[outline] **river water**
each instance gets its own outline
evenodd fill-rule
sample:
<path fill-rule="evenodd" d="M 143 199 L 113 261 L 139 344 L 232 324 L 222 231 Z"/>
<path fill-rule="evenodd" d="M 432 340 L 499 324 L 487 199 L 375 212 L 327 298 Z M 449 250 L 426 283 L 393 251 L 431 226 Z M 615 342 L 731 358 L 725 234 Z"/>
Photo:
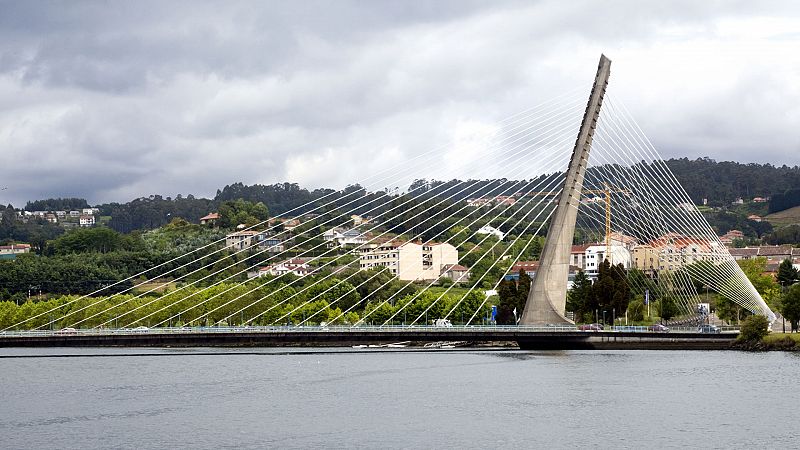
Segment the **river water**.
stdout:
<path fill-rule="evenodd" d="M 637 351 L 596 351 L 532 352 L 500 350 L 406 352 L 294 349 L 0 349 L 0 448 L 468 448 L 573 448 L 578 447 L 635 448 L 797 448 L 800 355 L 780 353 Z M 43 357 L 56 354 L 69 357 Z"/>

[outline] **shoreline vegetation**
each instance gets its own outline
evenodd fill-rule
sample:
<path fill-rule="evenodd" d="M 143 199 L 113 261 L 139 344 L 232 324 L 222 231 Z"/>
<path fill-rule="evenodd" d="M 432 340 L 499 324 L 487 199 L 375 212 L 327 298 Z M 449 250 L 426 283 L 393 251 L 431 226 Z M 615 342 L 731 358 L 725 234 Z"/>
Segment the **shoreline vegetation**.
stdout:
<path fill-rule="evenodd" d="M 732 345 L 732 349 L 736 350 L 755 351 L 779 351 L 800 352 L 800 333 L 771 333 L 757 341 L 737 340 Z"/>

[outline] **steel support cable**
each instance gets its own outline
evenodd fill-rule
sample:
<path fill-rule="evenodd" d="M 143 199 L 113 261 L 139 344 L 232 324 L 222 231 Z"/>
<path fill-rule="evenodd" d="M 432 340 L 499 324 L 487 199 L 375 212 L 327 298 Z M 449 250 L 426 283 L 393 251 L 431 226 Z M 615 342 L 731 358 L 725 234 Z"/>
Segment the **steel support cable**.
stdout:
<path fill-rule="evenodd" d="M 409 305 L 413 303 L 423 292 L 433 286 L 438 280 L 438 278 L 431 281 L 431 283 L 416 294 L 410 301 L 406 303 L 382 324 L 381 327 L 392 320 Z M 410 280 L 406 285 L 390 297 L 385 300 L 361 319 L 359 323 L 383 305 L 392 299 L 406 288 L 414 282 Z M 520 211 L 523 211 L 525 207 L 531 204 L 535 198 L 532 196 L 522 207 L 517 209 L 498 226 L 502 227 Z M 534 208 L 538 208 L 547 199 L 543 196 L 524 216 L 516 221 L 512 229 L 523 220 L 532 212 Z M 560 181 L 558 178 L 552 178 L 546 185 L 544 189 L 547 191 L 556 187 Z M 459 260 L 477 248 L 491 236 L 488 234 L 479 241 L 477 245 L 468 251 L 463 256 L 459 257 Z M 458 245 L 462 245 L 470 239 L 478 234 L 476 230 L 470 235 L 463 239 Z M 491 248 L 480 257 L 476 263 L 482 260 L 500 241 L 498 240 Z M 492 221 L 502 216 L 508 210 L 512 208 L 509 206 L 494 219 Z M 556 164 L 559 166 L 567 162 L 556 160 Z M 568 142 L 570 138 L 566 138 L 563 143 Z"/>
<path fill-rule="evenodd" d="M 373 237 L 370 241 L 366 242 L 366 243 L 359 246 L 356 248 L 359 248 L 364 245 L 368 244 L 374 240 L 380 237 L 384 234 L 385 234 L 392 230 L 390 230 L 378 236 Z M 465 182 L 460 182 L 460 183 L 442 192 L 443 193 L 453 189 L 457 186 L 464 183 Z M 456 197 L 465 190 L 468 188 L 465 188 L 453 195 L 452 197 Z M 342 257 L 343 255 L 330 262 L 325 265 L 326 266 L 335 261 L 336 261 Z M 441 201 L 436 205 L 433 206 L 437 206 L 447 201 L 447 199 Z M 393 208 L 391 209 L 396 209 L 408 202 L 406 202 Z M 418 214 L 416 215 L 410 219 L 409 219 L 406 221 L 411 220 L 417 217 L 422 214 Z M 148 317 L 149 316 L 145 316 L 145 317 L 140 318 L 137 320 L 141 320 Z M 171 305 L 167 305 L 164 309 L 163 307 L 162 310 L 168 308 L 166 307 L 171 307 Z M 189 309 L 199 306 L 199 304 L 191 307 Z M 511 156 L 505 159 L 509 159 L 513 157 L 515 155 L 513 155 Z M 227 290 L 229 290 L 234 288 L 238 286 L 234 286 L 229 289 Z M 479 185 L 478 190 L 482 189 L 481 185 L 480 187 Z M 395 227 L 402 225 L 403 224 L 398 224 L 400 225 L 396 225 Z M 157 311 L 152 314 L 156 313 L 161 311 Z M 182 299 L 178 301 L 181 301 L 185 299 Z M 315 250 L 313 249 L 312 249 L 308 251 Z M 238 274 L 234 274 L 233 276 L 234 276 Z M 263 286 L 259 286 L 258 288 L 259 288 Z M 322 245 L 324 244 L 320 244 L 320 246 Z M 283 287 L 287 287 L 289 286 L 285 286 Z M 242 283 L 241 283 L 239 284 L 244 284 Z M 186 311 L 185 309 L 184 312 Z M 528 142 L 530 142 L 529 140 Z M 377 228 L 376 226 L 375 228 Z M 372 231 L 371 229 L 370 231 Z M 319 247 L 318 245 L 317 247 Z M 223 281 L 225 281 L 224 279 Z M 296 279 L 295 281 L 297 281 Z M 291 282 L 290 284 L 292 284 Z M 226 290 L 225 292 L 227 292 Z"/>
<path fill-rule="evenodd" d="M 684 235 L 695 235 L 699 234 L 694 231 L 686 232 L 692 227 L 686 228 L 683 227 L 687 224 L 685 224 L 682 226 L 678 223 L 674 223 L 675 228 L 674 229 Z M 662 213 L 662 217 L 666 216 L 668 220 L 674 222 L 674 218 L 673 217 L 674 215 L 667 216 Z M 676 257 L 681 258 L 681 255 L 675 255 Z M 707 238 L 707 242 L 713 242 L 713 240 L 708 240 Z M 671 203 L 671 204 L 675 204 L 675 203 L 674 199 Z M 691 283 L 691 280 L 688 280 L 689 283 Z M 679 276 L 681 273 L 683 272 L 679 272 Z M 613 135 L 612 138 L 613 140 Z"/>
<path fill-rule="evenodd" d="M 732 279 L 736 280 L 738 284 L 743 291 L 738 293 L 741 294 L 744 292 L 750 292 L 754 299 L 759 298 L 757 292 L 753 296 L 755 289 L 751 287 L 748 280 L 747 285 L 743 282 L 743 273 L 740 275 L 736 275 L 735 273 L 738 266 L 734 269 L 732 266 L 735 264 L 724 264 L 723 272 L 725 268 L 729 270 L 725 271 L 732 275 Z M 700 223 L 701 232 L 697 232 L 697 230 L 691 231 L 692 234 L 706 235 L 709 242 L 713 242 L 717 243 L 716 247 L 719 248 L 724 249 L 721 243 L 720 244 L 716 235 L 713 231 L 709 233 L 708 231 L 710 228 L 707 223 L 702 216 L 698 217 L 695 215 L 691 217 Z M 745 301 L 741 304 L 747 308 L 747 304 L 753 302 L 753 298 L 749 301 Z M 729 296 L 736 297 L 735 291 L 731 291 L 729 289 L 724 289 L 730 291 Z M 754 305 L 754 309 L 760 309 L 759 307 Z M 727 259 L 732 260 L 728 253 Z M 719 262 L 720 258 L 713 258 Z M 724 283 L 727 285 L 722 288 L 727 288 L 728 283 Z M 684 199 L 680 198 L 679 200 L 687 201 Z M 721 268 L 717 264 L 716 268 Z M 654 163 L 650 165 L 655 165 Z M 710 284 L 715 284 L 714 282 Z M 691 226 L 688 228 L 691 229 Z M 688 201 L 691 202 L 691 200 Z"/>
<path fill-rule="evenodd" d="M 264 314 L 287 302 L 293 298 L 330 279 L 336 279 L 332 273 L 330 277 L 322 278 L 318 279 L 307 285 L 304 285 L 302 289 L 292 294 L 277 304 L 257 315 L 249 319 L 246 323 L 250 323 Z M 238 314 L 271 296 L 279 292 L 284 288 L 289 287 L 300 280 L 298 279 L 289 284 L 282 286 L 279 290 L 271 292 L 263 296 L 252 302 L 243 308 L 228 315 L 222 320 L 226 320 Z M 201 319 L 260 288 L 259 286 L 236 297 L 208 311 L 197 319 Z M 307 301 L 303 306 L 342 284 L 354 276 L 354 273 L 343 280 L 339 280 L 337 284 L 329 287 L 315 297 Z M 465 205 L 458 210 L 452 213 L 420 234 L 424 234 L 432 228 L 448 220 L 463 209 L 471 207 Z M 344 255 L 339 255 L 339 257 L 331 261 L 320 267 L 320 269 L 336 261 Z M 496 189 L 508 183 L 504 183 L 494 189 Z M 190 309 L 200 305 L 193 305 Z M 413 220 L 413 217 L 405 221 Z M 489 193 L 494 193 L 494 190 Z M 424 212 L 419 214 L 421 216 Z M 395 226 L 403 225 L 401 224 Z"/>
<path fill-rule="evenodd" d="M 616 158 L 620 158 L 619 154 L 613 146 L 607 143 L 601 132 L 596 135 L 597 151 L 593 154 L 595 158 L 602 160 L 602 164 L 597 166 L 595 171 L 604 183 L 610 183 L 614 185 L 628 187 L 633 187 L 632 193 L 643 192 L 645 188 L 639 186 L 640 181 L 627 178 L 627 174 L 619 166 L 627 167 L 627 162 L 622 159 L 614 159 L 609 160 L 605 155 L 604 150 L 611 156 L 609 151 L 604 146 L 609 146 L 616 155 Z M 644 211 L 641 207 L 637 212 L 645 216 L 635 217 L 628 223 L 637 224 L 640 228 L 640 234 L 645 235 L 650 234 L 657 235 L 658 231 L 655 227 L 650 217 L 647 217 L 649 202 L 637 198 L 637 203 L 645 205 Z M 689 295 L 691 284 L 687 284 L 685 280 L 678 274 L 680 285 L 686 292 L 685 298 L 681 299 L 687 311 L 691 309 L 692 299 Z M 621 214 L 623 221 L 629 219 L 625 208 L 618 208 L 618 212 L 617 216 L 618 222 Z M 652 217 L 657 219 L 662 217 L 655 213 Z"/>
<path fill-rule="evenodd" d="M 552 216 L 555 211 L 555 207 L 553 207 L 537 229 L 520 252 L 520 254 L 518 255 L 493 287 L 492 291 L 496 291 L 499 285 L 513 266 L 519 259 L 522 254 L 526 251 L 528 247 L 538 235 L 544 225 Z M 469 326 L 472 321 L 485 305 L 490 297 L 489 293 L 484 291 L 484 299 L 470 318 L 463 326 Z M 445 318 L 448 318 L 449 316 L 474 288 L 479 282 L 483 280 L 484 274 L 473 286 L 456 304 L 451 310 Z M 515 240 L 522 236 L 522 232 Z M 505 256 L 505 250 L 501 257 Z"/>
<path fill-rule="evenodd" d="M 469 294 L 471 294 L 475 289 L 504 257 L 509 249 L 513 247 L 531 226 L 535 222 L 532 220 L 527 224 L 523 230 L 510 244 L 503 252 L 500 257 L 496 259 L 489 268 L 468 290 L 463 296 L 461 296 L 445 315 L 443 319 L 449 319 L 450 316 Z M 500 278 L 496 282 L 492 290 L 496 290 L 499 285 L 519 258 L 527 249 L 530 244 L 536 237 L 556 209 L 553 207 L 534 233 L 533 233 L 524 247 L 511 263 Z M 434 304 L 444 297 L 454 285 L 451 285 L 430 305 L 409 326 L 413 326 L 418 320 L 432 308 Z M 484 291 L 484 301 L 470 320 L 471 321 L 474 316 L 482 307 L 488 297 Z M 485 251 L 484 256 L 489 253 Z M 495 243 L 492 248 L 497 244 Z"/>
<path fill-rule="evenodd" d="M 671 274 L 679 279 L 679 283 L 687 293 L 687 299 L 684 301 L 687 312 L 691 312 L 696 302 L 696 295 L 689 295 L 694 289 L 693 283 L 686 272 L 679 270 L 672 272 L 670 269 Z M 619 157 L 619 153 L 627 154 L 620 146 L 620 153 L 616 151 L 615 145 L 619 146 L 617 142 L 608 144 L 601 132 L 598 136 L 598 147 L 607 146 Z M 660 211 L 653 215 L 655 218 L 674 222 L 673 216 L 667 216 Z M 673 223 L 673 229 L 680 230 L 683 228 L 679 224 Z M 627 166 L 631 162 L 622 160 L 619 165 Z M 641 222 L 648 224 L 653 222 L 650 220 L 642 220 Z M 629 168 L 629 171 L 634 171 L 637 169 Z M 614 141 L 614 137 L 610 136 L 610 140 Z M 681 255 L 674 255 L 678 258 L 681 258 Z M 637 192 L 641 189 L 644 190 L 644 188 L 634 190 Z M 602 152 L 597 153 L 602 156 Z M 672 258 L 671 254 L 669 257 Z"/>
<path fill-rule="evenodd" d="M 588 228 L 593 231 L 598 232 L 600 228 L 605 226 L 605 223 L 591 214 L 589 214 L 579 219 Z M 636 283 L 636 287 L 640 288 L 643 291 L 649 287 L 642 281 Z M 656 283 L 656 286 L 659 290 L 653 293 L 663 294 L 667 291 L 664 291 L 660 284 Z M 596 222 L 596 225 L 586 224 L 586 220 Z M 592 206 L 585 205 L 591 210 L 594 211 Z M 680 300 L 688 305 L 687 300 Z M 606 244 L 596 244 L 603 246 Z"/>
<path fill-rule="evenodd" d="M 393 298 L 399 293 L 409 286 L 415 282 L 412 280 L 407 283 L 391 296 L 378 305 L 379 307 L 388 302 Z M 489 220 L 489 223 L 501 217 L 509 210 L 518 205 L 514 204 L 506 207 L 501 213 L 497 215 L 493 218 Z M 491 210 L 486 212 L 481 216 L 474 220 L 469 224 L 464 227 L 466 228 L 470 228 L 474 225 L 482 221 L 483 219 Z M 518 206 L 512 214 L 512 217 L 519 211 L 523 209 L 532 201 L 533 197 L 520 208 Z M 478 232 L 476 231 L 469 236 L 464 239 L 458 244 L 455 246 L 457 247 L 463 244 L 473 237 Z M 354 290 L 373 279 L 379 275 L 379 273 L 374 274 L 374 275 L 357 286 L 353 288 Z M 558 180 L 553 178 L 545 187 L 545 189 L 550 189 Z M 392 282 L 395 279 L 391 279 L 377 288 L 373 293 L 378 291 Z M 342 316 L 351 311 L 349 309 L 339 314 L 341 315 L 336 316 L 334 320 L 338 320 Z M 309 320 L 313 317 L 322 312 L 320 309 L 302 323 Z M 371 295 L 372 293 L 365 297 L 360 299 L 359 303 L 361 303 Z M 444 243 L 449 243 L 450 239 L 457 237 L 453 236 L 444 241 Z M 541 181 L 538 185 L 539 186 L 543 185 Z M 298 308 L 297 308 L 291 312 L 295 312 Z M 445 230 L 438 234 L 446 232 Z M 469 251 L 465 254 L 468 254 L 472 251 Z M 281 320 L 284 316 L 277 320 Z M 501 206 L 496 204 L 495 209 L 497 206 Z M 305 303 L 308 304 L 311 300 Z M 431 241 L 429 239 L 426 243 Z M 437 278 L 434 282 L 438 280 Z M 336 302 L 335 300 L 332 304 Z M 503 226 L 502 224 L 499 226 Z"/>
<path fill-rule="evenodd" d="M 652 163 L 648 165 L 651 171 L 655 168 L 661 168 L 661 173 L 664 177 L 673 181 L 670 187 L 674 194 L 678 195 L 678 200 L 684 203 L 692 204 L 690 199 L 669 169 L 663 162 L 663 161 L 652 146 L 642 145 L 641 141 L 637 139 L 637 148 L 644 149 L 651 157 Z M 701 235 L 705 235 L 709 240 L 709 242 L 715 242 L 717 248 L 726 250 L 728 260 L 733 260 L 727 251 L 711 228 L 702 216 L 693 208 L 694 213 L 688 217 L 694 221 L 694 233 Z M 745 282 L 746 278 L 738 265 L 734 269 L 733 264 L 726 264 L 727 272 L 731 273 L 738 281 L 743 290 L 750 292 L 752 299 L 754 309 L 760 309 L 766 313 L 761 306 L 757 306 L 759 302 L 763 304 L 763 300 L 749 281 Z M 628 120 L 623 113 L 623 120 Z M 612 110 L 617 109 L 612 105 Z M 652 155 L 654 151 L 656 156 Z"/>
<path fill-rule="evenodd" d="M 594 214 L 603 215 L 596 211 L 596 205 L 588 203 L 583 205 L 584 207 L 583 211 L 589 214 L 578 215 L 578 220 L 582 225 L 582 227 L 589 230 L 599 236 L 603 236 L 605 232 L 601 233 L 599 227 L 605 227 L 605 223 L 596 217 Z M 638 283 L 636 286 L 640 288 L 647 288 L 647 286 L 642 283 Z M 587 223 L 587 221 L 593 221 L 597 223 L 597 226 L 592 223 Z M 591 181 L 587 179 L 584 181 L 585 185 L 588 181 L 591 186 Z M 603 244 L 599 243 L 595 245 L 605 245 Z M 623 235 L 625 232 L 623 229 Z"/>
<path fill-rule="evenodd" d="M 117 285 L 137 278 L 151 271 L 172 263 L 186 256 L 225 241 L 225 237 L 205 245 L 150 268 L 108 285 L 63 304 L 14 324 L 0 331 L 6 331 L 70 305 L 81 300 L 98 294 L 105 290 Z M 507 122 L 511 123 L 519 117 L 540 109 L 550 104 L 576 94 L 577 88 L 573 88 L 572 90 L 541 103 L 538 105 L 499 121 L 499 125 Z M 291 209 L 283 214 L 299 211 L 328 197 L 345 192 L 345 190 L 335 191 Z M 156 276 L 157 279 L 177 270 L 183 268 L 225 249 L 225 247 Z M 412 161 L 424 157 L 436 157 L 441 149 L 451 145 L 447 144 L 433 149 L 411 158 Z M 397 170 L 393 167 L 380 170 L 366 179 L 367 180 L 381 176 L 385 173 L 389 173 L 393 176 L 397 174 Z M 105 300 L 110 299 L 130 291 L 147 283 L 147 280 L 113 294 Z M 347 196 L 367 190 L 361 189 L 310 210 L 314 211 L 334 204 Z M 241 230 L 247 231 L 260 226 L 269 221 L 268 219 Z M 160 287 L 156 287 L 147 292 L 152 292 Z M 165 282 L 161 287 L 167 286 Z M 47 325 L 52 325 L 52 321 Z"/>
<path fill-rule="evenodd" d="M 415 324 L 436 304 L 455 286 L 453 284 L 445 289 L 432 303 L 425 308 L 423 312 L 419 314 L 409 326 L 413 326 Z M 540 211 L 534 219 L 529 222 L 523 230 L 523 235 L 531 225 L 544 211 Z M 485 277 L 497 264 L 500 260 L 496 258 L 490 267 L 484 274 L 481 279 Z M 489 253 L 488 251 L 483 253 L 476 262 L 477 263 L 483 260 Z M 526 219 L 527 217 L 533 209 L 532 209 L 516 222 L 519 223 Z M 490 235 L 486 235 L 478 244 L 479 247 Z M 494 249 L 500 241 L 496 241 L 490 248 L 490 251 Z M 402 309 L 412 303 L 408 302 L 400 308 Z M 399 310 L 391 317 L 392 318 L 397 315 Z M 433 281 L 427 288 L 429 289 L 433 284 Z M 543 198 L 540 203 L 545 200 Z M 386 325 L 386 321 L 382 325 Z"/>
<path fill-rule="evenodd" d="M 570 112 L 568 108 L 565 113 L 563 110 L 554 116 L 552 115 L 544 120 L 545 122 L 549 121 L 554 117 L 558 117 Z M 223 271 L 227 270 L 231 266 L 228 266 L 214 273 L 195 281 L 201 281 Z M 379 197 L 367 202 L 367 204 L 371 203 L 376 200 L 381 200 L 385 199 L 388 203 L 392 201 L 392 197 Z M 337 220 L 338 218 L 346 216 L 350 211 L 343 213 L 337 218 L 332 219 L 320 225 L 322 225 Z M 273 259 L 280 255 L 288 252 L 297 247 L 297 244 L 295 246 L 285 250 L 277 255 L 273 255 Z M 245 259 L 249 259 L 260 254 L 264 253 L 267 249 L 266 249 Z M 385 205 L 381 205 L 367 212 L 368 213 L 380 208 Z M 355 209 L 362 208 L 366 205 L 359 205 Z M 535 127 L 529 126 L 526 132 Z M 517 133 L 511 137 L 514 137 L 520 134 L 525 134 L 523 133 Z M 243 249 L 239 252 L 234 253 L 237 254 L 248 249 Z M 475 163 L 480 162 L 478 161 L 474 161 Z M 423 189 L 422 187 L 417 189 Z M 193 282 L 189 285 L 194 284 Z M 255 245 L 254 243 L 251 247 Z"/>
<path fill-rule="evenodd" d="M 381 325 L 382 326 L 392 320 L 409 305 L 411 304 L 438 280 L 433 280 L 430 284 L 417 293 L 407 302 Z M 363 322 L 366 318 L 392 299 L 408 286 L 412 284 L 413 280 L 408 283 L 394 294 L 379 304 L 371 311 L 363 317 L 356 325 Z M 514 227 L 525 219 L 534 209 L 539 207 L 547 199 L 543 197 L 522 217 L 516 221 Z M 556 187 L 561 181 L 560 179 L 552 179 L 547 185 L 546 189 L 551 189 Z M 471 253 L 475 248 L 479 248 L 481 244 L 491 235 L 487 235 L 474 247 L 467 252 L 464 256 Z M 476 263 L 482 260 L 500 241 L 498 241 L 476 261 Z M 523 210 L 518 208 L 512 215 L 505 219 L 501 227 L 512 218 L 519 211 Z M 474 236 L 477 232 L 472 232 L 474 233 L 463 240 L 462 244 Z M 526 205 L 531 203 L 535 199 L 532 197 L 526 203 Z M 541 210 L 534 219 L 535 221 L 541 214 Z"/>
<path fill-rule="evenodd" d="M 410 281 L 404 286 L 394 294 L 382 302 L 377 305 L 376 308 L 380 307 L 394 298 L 398 293 L 402 292 L 402 290 L 411 285 L 414 281 Z M 337 320 L 344 315 L 350 312 L 351 309 L 357 305 L 354 305 L 344 311 L 334 318 L 334 320 Z M 557 178 L 553 178 L 548 181 L 547 186 L 551 186 L 556 185 L 560 180 Z M 381 289 L 393 281 L 394 280 L 390 280 L 378 288 L 378 290 Z M 368 316 L 366 316 L 357 323 L 361 323 Z M 362 302 L 370 296 L 362 298 L 360 302 Z M 462 243 L 469 239 L 469 237 L 462 241 Z M 569 138 L 563 141 L 565 142 L 571 138 Z M 368 315 L 375 311 L 373 310 Z M 531 201 L 529 200 L 526 204 L 527 204 Z M 538 206 L 541 202 L 536 205 Z"/>
<path fill-rule="evenodd" d="M 333 260 L 335 261 L 330 261 L 329 263 L 321 267 L 321 268 L 326 266 L 336 261 L 342 257 L 345 255 L 343 255 Z M 234 301 L 242 296 L 246 295 L 251 292 L 257 289 L 254 289 L 250 291 L 243 294 L 235 299 L 231 300 L 231 302 Z M 370 242 L 375 239 L 379 238 L 381 236 L 375 236 Z M 422 214 L 418 214 L 418 215 L 413 217 L 412 219 L 420 215 Z M 259 301 L 263 299 L 263 298 L 255 302 L 253 303 L 257 303 Z M 241 311 L 237 311 L 235 314 L 239 313 Z M 361 245 L 365 245 L 369 243 L 368 241 L 367 243 Z M 194 307 L 198 306 L 200 305 L 194 305 Z M 444 201 L 443 201 L 439 204 L 444 203 Z M 295 280 L 295 282 L 299 281 L 300 280 Z M 528 144 L 531 141 L 527 141 Z M 458 195 L 454 195 L 455 198 Z M 481 188 L 479 187 L 478 189 L 480 190 Z M 294 283 L 293 281 L 290 285 Z M 433 206 L 437 206 L 439 205 L 435 205 Z M 283 287 L 287 287 L 289 286 L 285 286 Z M 360 248 L 360 245 L 359 247 L 356 248 Z M 188 308 L 191 309 L 192 307 Z M 387 233 L 382 233 L 385 234 Z M 449 188 L 448 190 L 450 190 Z M 446 192 L 445 190 L 444 192 Z M 409 220 L 411 220 L 410 218 Z M 401 223 L 400 225 L 402 225 Z M 398 224 L 397 226 L 399 226 Z M 331 251 L 333 251 L 332 249 Z M 210 300 L 209 298 L 208 300 Z M 228 303 L 230 303 L 229 301 Z M 540 141 L 541 143 L 541 140 Z M 388 231 L 387 232 L 388 234 Z"/>
<path fill-rule="evenodd" d="M 249 320 L 248 322 L 256 319 L 280 305 L 287 301 L 289 299 L 284 299 L 282 302 L 259 314 Z M 449 219 L 449 217 L 443 219 L 439 222 L 430 227 L 418 235 L 421 236 L 431 229 L 443 223 Z M 372 276 L 357 286 L 352 289 L 356 289 L 362 285 L 370 281 L 379 275 L 379 273 L 377 273 Z M 496 205 L 473 222 L 474 223 L 481 220 L 489 212 L 498 206 Z M 342 280 L 340 280 L 340 284 L 348 280 L 357 274 L 353 274 Z M 453 214 L 456 214 L 464 209 L 469 208 L 469 206 L 465 206 L 460 209 Z M 318 295 L 315 299 L 323 294 L 336 286 L 332 286 L 324 292 Z M 306 319 L 306 320 L 310 319 L 320 312 L 320 310 L 314 314 Z M 389 283 L 388 282 L 378 288 L 380 289 Z M 313 299 L 305 303 L 305 304 L 310 303 Z M 363 301 L 365 299 L 361 299 L 359 303 Z M 514 184 L 518 184 L 522 182 L 517 182 Z M 542 182 L 547 180 L 546 177 Z M 349 310 L 344 312 L 346 313 L 350 311 Z M 239 311 L 236 312 L 232 314 L 238 313 Z M 263 299 L 262 297 L 259 301 Z M 541 185 L 541 182 L 538 184 Z M 411 240 L 413 241 L 413 237 Z"/>
<path fill-rule="evenodd" d="M 368 211 L 371 212 L 384 206 L 385 204 L 393 201 L 392 197 L 387 196 L 385 197 L 377 197 L 362 205 L 358 205 L 351 210 L 345 211 L 337 217 L 331 219 L 319 225 L 321 226 L 336 221 L 341 218 L 346 216 L 357 209 L 362 208 L 376 200 L 385 200 L 385 203 L 378 206 Z M 224 271 L 238 263 L 234 261 L 232 264 L 217 271 L 183 286 L 180 288 L 167 294 L 168 295 L 178 292 Z M 119 304 L 112 306 L 108 309 L 112 309 L 121 306 L 141 297 L 150 292 L 159 288 L 153 288 L 151 290 L 138 295 Z M 248 246 L 243 248 L 221 259 L 222 260 L 232 257 L 232 256 L 246 251 L 259 244 L 256 242 Z M 557 115 L 548 117 L 544 121 L 545 123 L 555 117 L 569 113 L 569 108 L 560 111 Z M 283 251 L 276 255 L 271 255 L 272 258 L 276 258 L 281 255 L 287 253 L 300 245 L 300 243 Z M 268 252 L 270 248 L 266 248 L 248 257 L 243 260 L 247 260 L 264 253 Z M 76 311 L 70 311 L 74 314 L 105 300 L 101 299 L 94 303 Z M 186 277 L 203 270 L 211 264 L 209 264 L 183 276 Z M 154 300 L 146 304 L 136 308 L 135 310 L 139 309 L 153 303 L 158 300 Z M 95 317 L 100 314 L 98 314 L 84 318 L 80 323 L 91 318 Z M 535 127 L 532 124 L 525 132 Z M 358 202 L 361 199 L 357 199 L 352 202 Z M 511 136 L 516 137 L 519 133 Z M 423 189 L 422 187 L 417 189 Z M 58 320 L 64 320 L 62 318 Z M 106 323 L 101 324 L 105 325 Z"/>

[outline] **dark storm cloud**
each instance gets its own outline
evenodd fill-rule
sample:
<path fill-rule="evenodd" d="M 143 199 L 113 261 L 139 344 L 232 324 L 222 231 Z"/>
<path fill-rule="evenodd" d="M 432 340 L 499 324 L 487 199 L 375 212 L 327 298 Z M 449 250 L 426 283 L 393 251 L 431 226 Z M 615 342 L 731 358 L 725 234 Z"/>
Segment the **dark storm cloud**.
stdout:
<path fill-rule="evenodd" d="M 456 128 L 472 123 L 476 130 L 570 88 L 587 85 L 599 52 L 604 51 L 613 57 L 612 85 L 665 155 L 800 164 L 796 131 L 800 59 L 797 8 L 791 4 L 743 2 L 661 2 L 643 5 L 638 2 L 326 2 L 175 2 L 1 2 L 0 9 L 0 166 L 16 168 L 5 175 L 2 203 L 52 196 L 86 196 L 92 202 L 122 200 L 153 193 L 209 195 L 226 183 L 294 181 L 314 185 L 340 186 L 361 180 L 363 175 L 452 139 Z"/>

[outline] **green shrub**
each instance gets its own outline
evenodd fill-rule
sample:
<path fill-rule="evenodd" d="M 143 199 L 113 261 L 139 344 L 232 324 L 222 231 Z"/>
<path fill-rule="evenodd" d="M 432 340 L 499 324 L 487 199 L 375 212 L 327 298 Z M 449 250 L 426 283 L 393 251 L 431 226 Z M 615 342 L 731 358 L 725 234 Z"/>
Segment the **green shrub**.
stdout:
<path fill-rule="evenodd" d="M 746 318 L 742 324 L 741 327 L 739 339 L 750 342 L 757 342 L 762 340 L 768 333 L 769 321 L 764 315 L 753 315 Z"/>

